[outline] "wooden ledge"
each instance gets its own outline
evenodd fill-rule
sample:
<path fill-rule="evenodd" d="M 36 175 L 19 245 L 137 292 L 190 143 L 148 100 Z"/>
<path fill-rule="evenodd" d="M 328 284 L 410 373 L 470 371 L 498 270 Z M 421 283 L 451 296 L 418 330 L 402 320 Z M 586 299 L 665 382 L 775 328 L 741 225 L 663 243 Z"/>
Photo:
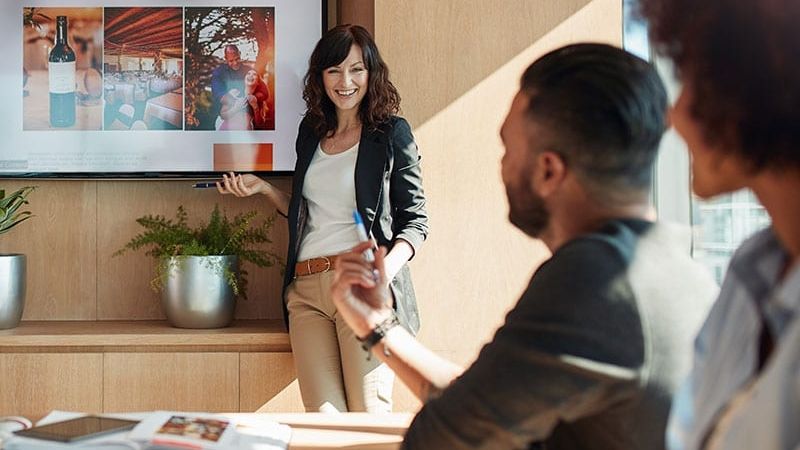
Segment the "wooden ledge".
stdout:
<path fill-rule="evenodd" d="M 326 430 L 335 430 L 389 434 L 401 436 L 405 434 L 414 417 L 415 413 L 397 412 L 385 414 L 379 414 L 359 412 L 349 412 L 340 414 L 318 413 L 234 413 L 229 415 L 240 420 L 257 419 L 269 420 L 289 425 L 293 428 L 308 428 Z"/>
<path fill-rule="evenodd" d="M 217 329 L 184 329 L 171 327 L 166 321 L 23 321 L 18 327 L 8 330 L 0 330 L 0 353 L 23 352 L 33 353 L 92 352 L 290 352 L 289 337 L 282 320 L 238 320 L 229 327 Z"/>

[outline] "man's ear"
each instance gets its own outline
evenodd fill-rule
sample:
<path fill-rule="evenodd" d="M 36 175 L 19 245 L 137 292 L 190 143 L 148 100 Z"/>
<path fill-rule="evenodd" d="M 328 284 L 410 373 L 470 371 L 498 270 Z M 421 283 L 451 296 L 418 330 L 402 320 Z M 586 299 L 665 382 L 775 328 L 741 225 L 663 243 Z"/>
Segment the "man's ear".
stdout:
<path fill-rule="evenodd" d="M 533 186 L 536 192 L 544 198 L 548 197 L 557 191 L 567 176 L 567 167 L 562 157 L 555 152 L 547 151 L 542 151 L 537 154 L 533 180 Z"/>

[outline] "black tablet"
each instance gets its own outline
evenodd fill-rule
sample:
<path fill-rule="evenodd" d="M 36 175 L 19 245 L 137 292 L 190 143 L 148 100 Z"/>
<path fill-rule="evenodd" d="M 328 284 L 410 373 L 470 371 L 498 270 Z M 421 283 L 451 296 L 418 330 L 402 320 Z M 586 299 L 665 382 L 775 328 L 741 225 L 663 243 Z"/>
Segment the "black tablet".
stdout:
<path fill-rule="evenodd" d="M 52 423 L 46 425 L 36 426 L 29 429 L 15 431 L 14 434 L 25 437 L 43 439 L 62 442 L 71 442 L 94 437 L 106 434 L 128 430 L 132 428 L 139 423 L 138 421 L 99 417 L 95 416 L 86 416 L 60 422 Z"/>

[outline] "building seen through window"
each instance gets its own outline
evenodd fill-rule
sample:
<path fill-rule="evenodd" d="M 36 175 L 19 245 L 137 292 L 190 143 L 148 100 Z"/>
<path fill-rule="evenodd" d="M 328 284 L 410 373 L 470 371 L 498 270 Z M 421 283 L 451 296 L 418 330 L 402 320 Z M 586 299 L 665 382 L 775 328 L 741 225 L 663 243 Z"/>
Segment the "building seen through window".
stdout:
<path fill-rule="evenodd" d="M 769 226 L 770 220 L 766 211 L 760 204 L 754 194 L 748 190 L 744 190 L 723 195 L 704 201 L 692 195 L 692 211 L 691 218 L 693 234 L 693 257 L 710 269 L 717 281 L 721 283 L 731 257 L 740 244 L 755 232 Z"/>

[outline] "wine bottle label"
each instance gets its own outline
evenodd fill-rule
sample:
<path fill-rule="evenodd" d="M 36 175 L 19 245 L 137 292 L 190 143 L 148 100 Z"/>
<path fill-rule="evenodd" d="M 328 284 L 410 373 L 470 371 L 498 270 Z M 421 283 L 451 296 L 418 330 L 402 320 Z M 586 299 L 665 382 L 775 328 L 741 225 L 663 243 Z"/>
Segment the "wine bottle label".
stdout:
<path fill-rule="evenodd" d="M 76 87 L 76 77 L 75 73 L 76 69 L 76 64 L 73 60 L 72 62 L 49 62 L 49 92 L 51 93 L 60 94 L 71 93 L 75 91 Z"/>

